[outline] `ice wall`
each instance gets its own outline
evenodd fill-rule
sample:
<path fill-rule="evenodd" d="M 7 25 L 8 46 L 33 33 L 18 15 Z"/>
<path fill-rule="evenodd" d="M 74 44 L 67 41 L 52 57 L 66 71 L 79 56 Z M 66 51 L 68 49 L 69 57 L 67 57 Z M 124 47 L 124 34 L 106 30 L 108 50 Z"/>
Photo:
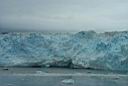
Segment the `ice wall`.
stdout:
<path fill-rule="evenodd" d="M 115 70 L 128 71 L 128 33 L 127 31 L 121 32 L 115 32 L 97 33 L 93 31 L 80 31 L 82 32 L 74 33 L 40 33 L 36 32 L 32 33 L 0 33 L 0 66 L 30 66 L 55 67 L 63 67 L 82 68 L 104 69 L 106 70 Z"/>

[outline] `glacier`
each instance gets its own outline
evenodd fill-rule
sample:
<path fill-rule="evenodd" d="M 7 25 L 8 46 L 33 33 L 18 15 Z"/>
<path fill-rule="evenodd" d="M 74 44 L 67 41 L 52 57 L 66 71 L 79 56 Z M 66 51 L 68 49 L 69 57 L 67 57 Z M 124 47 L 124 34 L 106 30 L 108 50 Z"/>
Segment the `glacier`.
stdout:
<path fill-rule="evenodd" d="M 40 32 L 18 32 L 0 33 L 0 66 L 9 67 L 17 66 L 26 67 L 39 67 L 58 67 L 79 68 L 89 68 L 93 69 L 110 70 L 128 71 L 128 31 L 111 32 L 97 33 L 94 31 L 79 31 L 81 32 L 71 33 L 66 33 Z"/>

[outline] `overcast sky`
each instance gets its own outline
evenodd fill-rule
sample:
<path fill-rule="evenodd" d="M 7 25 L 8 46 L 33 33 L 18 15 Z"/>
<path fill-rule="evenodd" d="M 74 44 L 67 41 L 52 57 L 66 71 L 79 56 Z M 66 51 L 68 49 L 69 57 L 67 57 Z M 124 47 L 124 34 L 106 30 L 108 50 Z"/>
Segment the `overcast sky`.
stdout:
<path fill-rule="evenodd" d="M 88 30 L 102 31 L 124 30 L 128 30 L 128 0 L 0 0 L 0 31 L 63 31 L 75 31 Z"/>

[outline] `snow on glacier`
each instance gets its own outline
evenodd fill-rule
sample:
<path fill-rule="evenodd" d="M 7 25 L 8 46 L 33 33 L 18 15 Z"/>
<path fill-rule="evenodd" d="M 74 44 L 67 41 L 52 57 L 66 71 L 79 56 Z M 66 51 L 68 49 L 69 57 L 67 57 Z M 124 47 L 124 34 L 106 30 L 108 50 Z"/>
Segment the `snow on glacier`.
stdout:
<path fill-rule="evenodd" d="M 27 33 L 17 32 L 4 33 L 0 33 L 0 66 L 31 66 L 52 67 L 61 67 L 80 68 L 89 68 L 96 69 L 115 70 L 128 71 L 128 33 L 127 31 L 119 32 L 113 32 L 97 33 L 93 31 L 80 31 L 82 32 L 74 33 L 51 33 L 31 32 Z"/>

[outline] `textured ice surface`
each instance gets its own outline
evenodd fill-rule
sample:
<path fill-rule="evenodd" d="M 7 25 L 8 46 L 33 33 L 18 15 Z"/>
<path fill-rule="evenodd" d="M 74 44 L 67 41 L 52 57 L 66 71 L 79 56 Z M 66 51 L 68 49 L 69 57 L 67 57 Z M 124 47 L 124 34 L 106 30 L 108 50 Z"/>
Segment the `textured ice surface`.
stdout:
<path fill-rule="evenodd" d="M 108 70 L 121 70 L 123 71 L 128 70 L 128 33 L 127 31 L 121 32 L 115 32 L 97 33 L 93 31 L 80 31 L 82 32 L 74 33 L 36 33 L 38 32 L 30 33 L 0 33 L 0 66 L 44 66 L 48 67 L 52 66 L 57 67 L 65 67 L 84 68 L 105 69 Z"/>

